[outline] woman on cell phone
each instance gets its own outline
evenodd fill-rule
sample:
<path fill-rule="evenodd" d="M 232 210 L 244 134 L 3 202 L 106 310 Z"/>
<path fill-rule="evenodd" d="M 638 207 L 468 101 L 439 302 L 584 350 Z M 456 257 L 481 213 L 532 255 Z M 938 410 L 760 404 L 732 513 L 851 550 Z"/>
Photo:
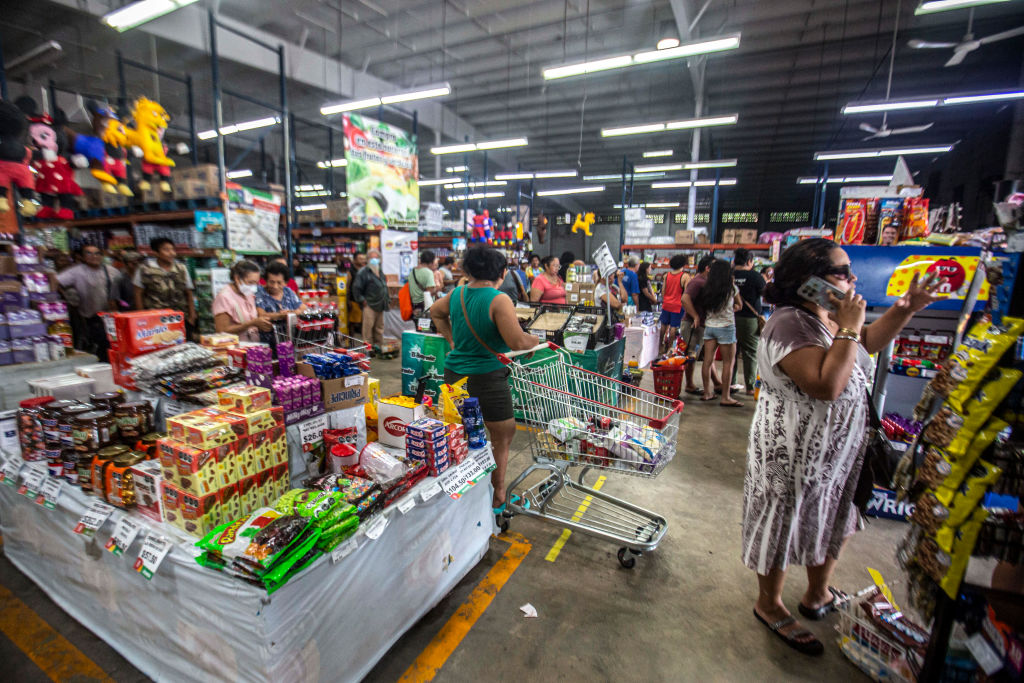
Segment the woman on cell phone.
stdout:
<path fill-rule="evenodd" d="M 833 610 L 840 593 L 828 584 L 845 539 L 854 533 L 861 520 L 852 501 L 863 461 L 869 415 L 867 400 L 873 369 L 869 354 L 878 352 L 897 336 L 913 315 L 938 299 L 935 293 L 944 281 L 930 277 L 919 283 L 916 274 L 906 293 L 874 323 L 864 326 L 866 302 L 855 290 L 856 277 L 852 272 L 848 255 L 831 240 L 805 239 L 786 249 L 776 266 L 774 280 L 765 288 L 765 300 L 778 306 L 764 328 L 757 353 L 762 385 L 750 432 L 744 492 L 742 559 L 756 573 L 759 589 L 754 616 L 791 647 L 805 654 L 821 655 L 824 645 L 791 616 L 781 597 L 788 565 L 805 565 L 808 585 L 799 604 L 799 613 L 808 620 L 822 620 Z M 820 278 L 842 297 L 819 285 L 820 298 L 803 286 L 812 278 Z M 799 292 L 811 295 L 814 301 L 806 300 Z"/>

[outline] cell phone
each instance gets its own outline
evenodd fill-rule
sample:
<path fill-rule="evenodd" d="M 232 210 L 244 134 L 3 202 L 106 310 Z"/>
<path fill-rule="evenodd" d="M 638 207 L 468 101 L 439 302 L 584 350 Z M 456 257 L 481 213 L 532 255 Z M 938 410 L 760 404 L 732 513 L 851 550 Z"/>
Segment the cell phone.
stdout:
<path fill-rule="evenodd" d="M 799 296 L 831 312 L 835 312 L 836 308 L 828 297 L 828 293 L 832 293 L 837 299 L 843 299 L 845 295 L 843 291 L 818 276 L 812 276 L 796 291 Z"/>

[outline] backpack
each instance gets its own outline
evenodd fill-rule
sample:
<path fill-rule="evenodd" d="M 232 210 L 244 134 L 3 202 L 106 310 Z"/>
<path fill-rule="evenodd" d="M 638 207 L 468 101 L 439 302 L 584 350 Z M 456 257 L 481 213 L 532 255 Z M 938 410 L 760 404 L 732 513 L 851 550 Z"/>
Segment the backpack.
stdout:
<path fill-rule="evenodd" d="M 398 296 L 400 313 L 402 320 L 412 320 L 413 316 L 413 307 L 408 279 L 400 289 Z"/>

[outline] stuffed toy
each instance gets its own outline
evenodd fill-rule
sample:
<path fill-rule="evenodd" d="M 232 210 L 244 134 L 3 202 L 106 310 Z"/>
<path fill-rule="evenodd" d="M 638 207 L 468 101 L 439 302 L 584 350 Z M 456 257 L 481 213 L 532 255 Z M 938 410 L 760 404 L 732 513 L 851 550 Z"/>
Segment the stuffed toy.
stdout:
<path fill-rule="evenodd" d="M 546 241 L 546 235 L 549 223 L 547 217 L 542 214 L 544 213 L 539 213 L 537 217 L 536 222 L 538 240 L 538 244 L 544 244 Z"/>
<path fill-rule="evenodd" d="M 35 100 L 26 96 L 18 99 L 15 104 L 29 117 L 28 136 L 33 148 L 31 166 L 36 171 L 36 190 L 39 194 L 42 206 L 36 217 L 40 219 L 55 219 L 69 220 L 74 217 L 72 207 L 76 204 L 75 197 L 83 194 L 74 177 L 74 170 L 65 155 L 68 149 L 68 141 L 61 121 L 56 121 L 48 114 L 39 112 Z M 82 155 L 75 155 L 72 160 L 77 167 L 85 167 L 88 163 Z M 63 119 L 62 113 L 58 112 L 58 118 Z"/>
<path fill-rule="evenodd" d="M 28 122 L 23 111 L 14 104 L 6 101 L 0 101 L 0 211 L 9 211 L 11 207 L 9 196 L 12 187 L 17 187 L 22 197 L 20 213 L 25 216 L 34 216 L 37 210 L 36 204 L 31 200 L 35 198 L 35 178 L 28 164 L 32 154 L 31 149 L 26 146 L 27 138 Z"/>
<path fill-rule="evenodd" d="M 490 245 L 492 240 L 492 231 L 491 229 L 494 224 L 493 219 L 489 218 L 489 210 L 485 210 L 480 214 L 475 214 L 474 217 L 473 231 L 469 241 Z"/>
<path fill-rule="evenodd" d="M 145 191 L 151 189 L 153 181 L 159 180 L 160 188 L 165 192 L 171 192 L 171 187 L 167 179 L 170 177 L 170 169 L 177 164 L 167 156 L 168 148 L 163 139 L 171 117 L 160 104 L 145 97 L 140 97 L 134 102 L 131 114 L 134 120 L 134 127 L 127 128 L 127 139 L 137 157 L 141 154 L 141 165 L 142 178 L 138 184 L 138 189 Z M 177 153 L 184 154 L 189 151 L 188 146 L 180 142 L 176 148 Z"/>
<path fill-rule="evenodd" d="M 91 168 L 91 173 L 101 184 L 102 189 L 110 194 L 118 192 L 127 197 L 134 197 L 133 193 L 126 183 L 126 160 L 127 135 L 123 125 L 113 110 L 90 99 L 85 105 L 92 118 L 93 136 L 79 135 L 74 136 L 73 149 L 75 153 L 84 155 L 88 161 Z"/>
<path fill-rule="evenodd" d="M 586 236 L 592 236 L 591 226 L 595 221 L 595 216 L 593 212 L 587 212 L 585 215 L 581 214 L 577 214 L 571 231 L 574 235 L 580 228 L 584 231 Z"/>

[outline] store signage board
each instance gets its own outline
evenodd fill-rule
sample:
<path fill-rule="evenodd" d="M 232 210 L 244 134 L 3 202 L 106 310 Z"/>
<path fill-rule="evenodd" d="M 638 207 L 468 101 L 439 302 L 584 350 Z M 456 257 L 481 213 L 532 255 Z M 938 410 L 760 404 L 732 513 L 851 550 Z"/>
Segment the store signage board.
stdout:
<path fill-rule="evenodd" d="M 323 441 L 323 432 L 328 426 L 327 414 L 322 414 L 298 424 L 303 453 L 307 453 L 313 451 L 321 445 Z"/>
<path fill-rule="evenodd" d="M 76 534 L 80 534 L 89 537 L 93 536 L 98 529 L 105 523 L 114 510 L 114 507 L 101 501 L 94 501 L 85 512 L 73 530 Z"/>
<path fill-rule="evenodd" d="M 269 193 L 244 187 L 234 183 L 227 183 L 227 245 L 231 250 L 246 254 L 278 254 L 282 251 L 279 242 L 280 212 L 281 204 Z"/>
<path fill-rule="evenodd" d="M 161 536 L 151 532 L 144 538 L 140 554 L 132 567 L 150 581 L 172 547 L 171 542 Z"/>
<path fill-rule="evenodd" d="M 606 241 L 592 254 L 593 259 L 599 270 L 601 277 L 606 279 L 612 276 L 617 269 L 617 263 Z"/>
<path fill-rule="evenodd" d="M 399 283 L 404 283 L 412 269 L 416 266 L 418 257 L 418 234 L 394 230 L 383 230 L 380 236 L 382 252 L 381 272 L 385 275 L 397 275 Z"/>
<path fill-rule="evenodd" d="M 121 516 L 116 523 L 112 534 L 105 546 L 105 548 L 116 556 L 121 556 L 129 548 L 141 529 L 141 525 L 131 519 L 127 516 Z"/>
<path fill-rule="evenodd" d="M 53 478 L 47 478 L 42 484 L 35 502 L 40 505 L 51 510 L 55 509 L 64 483 L 63 479 Z"/>
<path fill-rule="evenodd" d="M 30 498 L 34 498 L 38 494 L 43 482 L 46 478 L 46 470 L 36 466 L 30 465 L 21 472 L 22 483 L 18 490 L 18 493 Z"/>
<path fill-rule="evenodd" d="M 397 127 L 357 114 L 343 114 L 343 125 L 345 137 L 346 185 L 350 221 L 354 224 L 387 228 L 403 228 L 416 229 L 419 224 L 420 202 L 417 144 L 415 136 Z"/>

